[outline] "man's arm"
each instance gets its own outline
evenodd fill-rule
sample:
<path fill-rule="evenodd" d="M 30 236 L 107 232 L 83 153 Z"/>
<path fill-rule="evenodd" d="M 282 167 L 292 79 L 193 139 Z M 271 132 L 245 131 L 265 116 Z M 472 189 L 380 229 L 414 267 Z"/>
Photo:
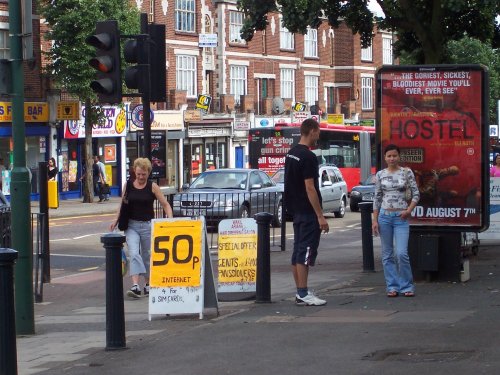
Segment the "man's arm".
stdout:
<path fill-rule="evenodd" d="M 314 185 L 314 179 L 310 178 L 305 180 L 306 193 L 311 204 L 317 216 L 318 220 L 321 229 L 328 233 L 329 229 L 329 226 L 327 221 L 323 214 L 318 195 Z"/>

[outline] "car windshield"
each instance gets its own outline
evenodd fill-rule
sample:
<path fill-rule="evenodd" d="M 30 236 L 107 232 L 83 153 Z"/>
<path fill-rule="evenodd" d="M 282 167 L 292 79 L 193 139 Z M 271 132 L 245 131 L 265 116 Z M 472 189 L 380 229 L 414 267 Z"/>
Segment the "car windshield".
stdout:
<path fill-rule="evenodd" d="M 271 177 L 273 181 L 277 184 L 280 183 L 284 183 L 284 169 L 280 169 Z"/>
<path fill-rule="evenodd" d="M 375 183 L 375 175 L 372 175 L 368 177 L 363 184 L 364 185 L 374 185 Z"/>
<path fill-rule="evenodd" d="M 245 190 L 247 183 L 247 173 L 243 172 L 225 171 L 217 171 L 213 172 L 207 172 L 203 173 L 194 181 L 190 187 L 190 189 L 238 189 Z"/>

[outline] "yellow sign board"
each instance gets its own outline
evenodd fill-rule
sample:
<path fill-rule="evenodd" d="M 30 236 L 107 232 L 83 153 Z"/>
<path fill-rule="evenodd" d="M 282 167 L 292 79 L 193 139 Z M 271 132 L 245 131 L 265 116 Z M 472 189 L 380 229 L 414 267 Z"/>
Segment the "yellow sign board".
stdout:
<path fill-rule="evenodd" d="M 24 102 L 24 122 L 49 122 L 49 110 L 48 103 L 44 102 Z M 12 122 L 12 106 L 11 102 L 0 102 L 0 122 Z"/>
<path fill-rule="evenodd" d="M 337 125 L 345 125 L 344 120 L 344 114 L 328 114 L 327 117 L 327 123 Z"/>
<path fill-rule="evenodd" d="M 61 101 L 57 103 L 57 111 L 56 120 L 79 120 L 80 116 L 79 101 Z"/>
<path fill-rule="evenodd" d="M 162 288 L 171 287 L 199 287 L 201 283 L 202 237 L 202 221 L 189 220 L 167 221 L 155 221 L 152 222 L 152 230 L 150 276 L 150 286 Z"/>
<path fill-rule="evenodd" d="M 211 96 L 207 95 L 198 95 L 198 98 L 196 104 L 196 108 L 199 109 L 203 110 L 204 112 L 208 112 L 211 102 L 212 99 Z"/>

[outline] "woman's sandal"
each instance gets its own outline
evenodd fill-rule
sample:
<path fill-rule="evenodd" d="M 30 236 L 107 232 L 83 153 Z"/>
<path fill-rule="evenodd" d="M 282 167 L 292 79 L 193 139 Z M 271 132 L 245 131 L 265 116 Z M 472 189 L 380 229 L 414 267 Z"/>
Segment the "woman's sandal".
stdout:
<path fill-rule="evenodd" d="M 414 297 L 415 295 L 416 294 L 412 291 L 406 291 L 408 292 L 404 292 L 404 296 L 407 297 Z"/>
<path fill-rule="evenodd" d="M 391 291 L 387 292 L 387 297 L 392 298 L 396 297 L 398 296 L 398 292 L 396 291 Z"/>

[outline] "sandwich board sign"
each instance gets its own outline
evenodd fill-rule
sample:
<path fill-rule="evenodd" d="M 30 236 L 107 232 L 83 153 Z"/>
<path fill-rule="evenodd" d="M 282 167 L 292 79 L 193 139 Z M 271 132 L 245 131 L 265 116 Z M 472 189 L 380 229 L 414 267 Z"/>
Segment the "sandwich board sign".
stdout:
<path fill-rule="evenodd" d="M 206 230 L 204 217 L 191 218 L 156 219 L 152 221 L 152 229 L 150 273 L 149 320 L 152 315 L 163 314 L 198 314 L 201 320 L 203 317 L 203 308 L 214 307 L 218 310 L 218 306 L 212 268 L 205 234 Z"/>
<path fill-rule="evenodd" d="M 219 223 L 218 244 L 218 293 L 237 292 L 256 292 L 256 286 L 257 243 L 257 224 L 255 219 L 248 218 L 246 219 L 231 219 L 223 220 Z"/>

